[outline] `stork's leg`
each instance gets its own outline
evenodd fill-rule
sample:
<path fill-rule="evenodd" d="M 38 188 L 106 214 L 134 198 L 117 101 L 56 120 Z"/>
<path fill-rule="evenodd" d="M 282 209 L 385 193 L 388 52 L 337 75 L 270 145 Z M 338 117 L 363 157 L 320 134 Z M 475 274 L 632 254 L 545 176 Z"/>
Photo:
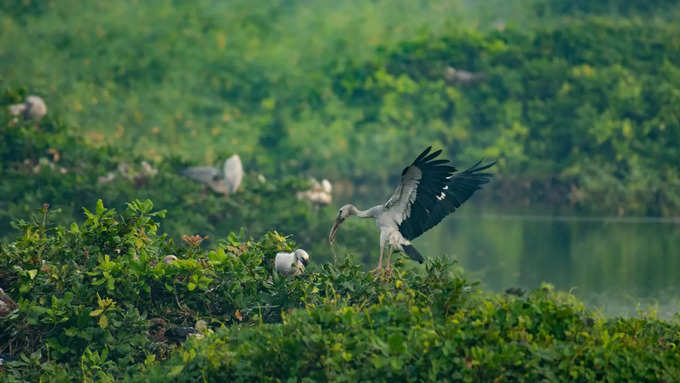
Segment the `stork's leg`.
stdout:
<path fill-rule="evenodd" d="M 392 271 L 391 262 L 391 255 L 393 251 L 393 249 L 391 245 L 387 247 L 389 248 L 388 249 L 385 270 L 388 276 L 391 276 Z"/>
<path fill-rule="evenodd" d="M 378 266 L 374 269 L 371 272 L 375 274 L 382 272 L 383 268 L 382 269 L 383 251 L 383 247 L 381 244 L 380 249 L 380 253 Z"/>

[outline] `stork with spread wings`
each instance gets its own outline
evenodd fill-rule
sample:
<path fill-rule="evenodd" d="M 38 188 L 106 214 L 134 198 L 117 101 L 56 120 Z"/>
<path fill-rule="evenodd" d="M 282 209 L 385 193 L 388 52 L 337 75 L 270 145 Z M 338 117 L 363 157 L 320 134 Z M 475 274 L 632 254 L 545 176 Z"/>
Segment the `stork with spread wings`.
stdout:
<path fill-rule="evenodd" d="M 391 197 L 385 204 L 375 206 L 367 210 L 360 210 L 351 204 L 341 207 L 329 236 L 329 242 L 333 243 L 340 224 L 350 216 L 365 218 L 374 218 L 380 231 L 380 256 L 378 266 L 372 271 L 380 273 L 383 269 L 383 251 L 387 247 L 386 271 L 391 273 L 390 258 L 393 250 L 403 251 L 411 258 L 421 263 L 424 257 L 412 246 L 411 241 L 439 223 L 442 219 L 456 210 L 476 191 L 489 181 L 493 174 L 483 172 L 495 164 L 495 161 L 483 166 L 480 161 L 466 170 L 459 172 L 444 159 L 436 159 L 441 153 L 441 149 L 431 153 L 431 147 L 427 147 L 413 162 L 402 171 L 400 183 Z"/>

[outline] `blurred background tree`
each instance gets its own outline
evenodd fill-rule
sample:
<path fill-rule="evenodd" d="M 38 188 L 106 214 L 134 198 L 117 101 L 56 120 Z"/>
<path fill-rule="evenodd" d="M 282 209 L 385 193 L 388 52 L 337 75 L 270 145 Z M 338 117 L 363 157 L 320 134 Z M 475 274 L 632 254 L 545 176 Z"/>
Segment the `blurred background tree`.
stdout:
<path fill-rule="evenodd" d="M 0 71 L 5 88 L 23 87 L 46 98 L 51 110 L 92 145 L 111 144 L 156 162 L 173 155 L 194 163 L 213 163 L 223 152 L 240 152 L 248 168 L 267 174 L 311 174 L 387 192 L 395 179 L 393 169 L 403 167 L 404 153 L 415 153 L 428 144 L 443 145 L 462 166 L 480 157 L 498 158 L 501 177 L 493 196 L 507 204 L 528 196 L 533 203 L 608 214 L 676 215 L 680 210 L 678 163 L 680 159 L 680 85 L 678 28 L 673 21 L 678 14 L 677 0 L 566 2 L 553 0 L 513 1 L 326 1 L 222 2 L 214 0 L 141 2 L 132 0 L 115 2 L 17 1 L 0 7 Z M 460 79 L 467 72 L 475 81 Z"/>

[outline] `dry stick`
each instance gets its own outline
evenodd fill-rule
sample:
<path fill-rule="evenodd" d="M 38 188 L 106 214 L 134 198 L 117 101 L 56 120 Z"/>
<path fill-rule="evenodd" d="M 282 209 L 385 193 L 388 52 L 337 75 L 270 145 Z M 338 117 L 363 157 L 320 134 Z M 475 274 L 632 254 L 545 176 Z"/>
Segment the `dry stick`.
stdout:
<path fill-rule="evenodd" d="M 182 305 L 179 301 L 177 294 L 174 294 L 175 300 L 178 307 L 185 315 L 191 315 L 191 310 L 190 310 Z"/>
<path fill-rule="evenodd" d="M 0 288 L 0 299 L 2 299 L 9 307 L 12 310 L 16 309 L 18 306 L 13 300 L 11 297 L 6 294 L 2 288 Z"/>
<path fill-rule="evenodd" d="M 43 213 L 42 226 L 44 227 L 46 223 L 46 217 L 48 209 L 50 205 L 48 203 L 44 203 L 43 206 Z"/>
<path fill-rule="evenodd" d="M 42 223 L 40 229 L 40 236 L 42 237 L 44 235 L 46 222 L 46 218 L 48 210 L 50 205 L 48 203 L 44 203 L 42 207 L 43 207 L 43 214 Z"/>

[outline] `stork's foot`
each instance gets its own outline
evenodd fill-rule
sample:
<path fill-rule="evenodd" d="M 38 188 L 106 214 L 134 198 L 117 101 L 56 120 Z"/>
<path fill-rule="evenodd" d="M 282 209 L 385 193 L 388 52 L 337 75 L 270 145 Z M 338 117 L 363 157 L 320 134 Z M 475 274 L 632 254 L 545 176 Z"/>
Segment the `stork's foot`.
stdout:
<path fill-rule="evenodd" d="M 384 269 L 384 273 L 385 277 L 390 278 L 392 275 L 393 270 L 391 266 L 389 266 Z"/>
<path fill-rule="evenodd" d="M 377 277 L 379 277 L 387 280 L 391 278 L 393 269 L 390 267 L 385 268 L 381 267 L 377 267 L 374 269 L 370 271 Z"/>

